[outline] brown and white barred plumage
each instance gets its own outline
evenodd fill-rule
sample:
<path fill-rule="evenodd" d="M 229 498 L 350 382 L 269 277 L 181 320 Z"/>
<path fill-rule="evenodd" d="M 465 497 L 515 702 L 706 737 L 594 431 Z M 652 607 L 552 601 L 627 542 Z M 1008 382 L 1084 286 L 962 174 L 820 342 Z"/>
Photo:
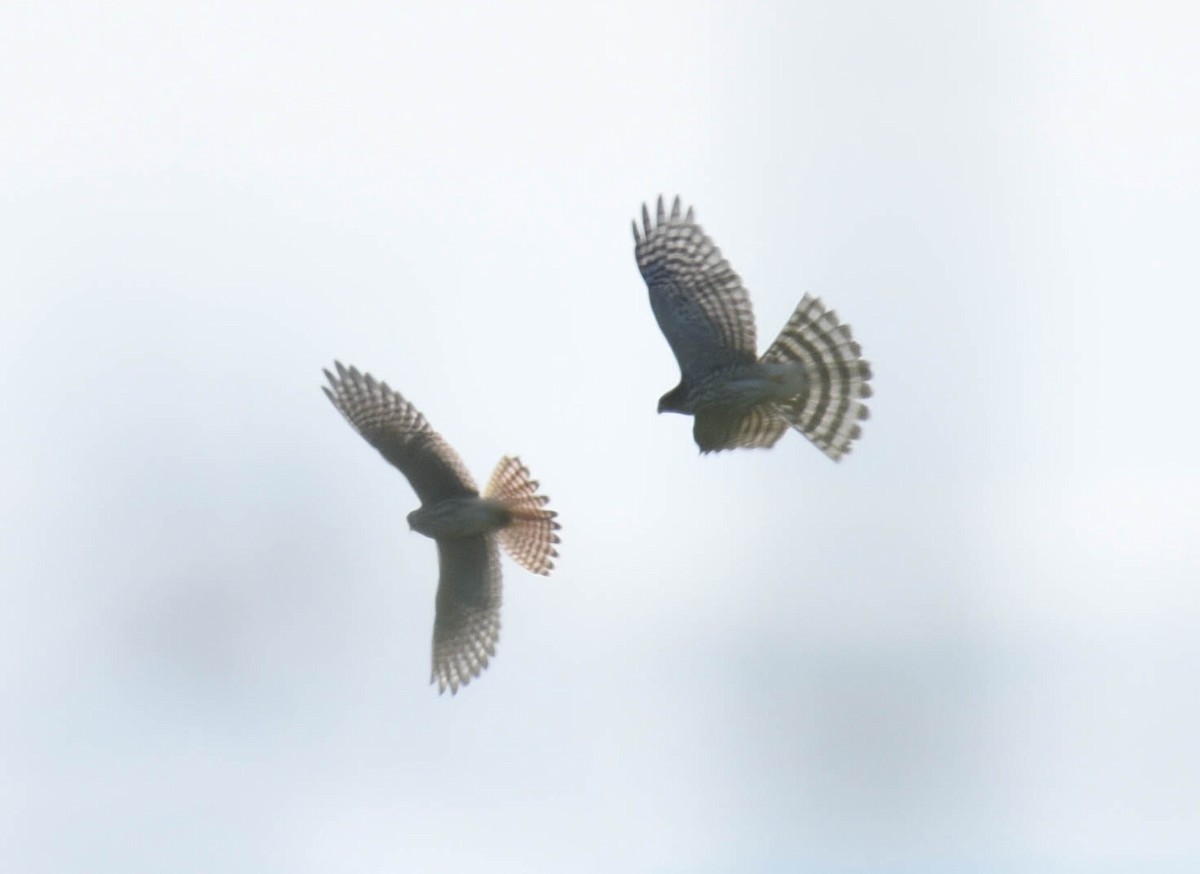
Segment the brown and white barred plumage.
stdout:
<path fill-rule="evenodd" d="M 695 219 L 692 208 L 683 214 L 678 196 L 668 216 L 660 196 L 655 223 L 643 204 L 641 229 L 634 221 L 635 259 L 647 285 L 654 315 L 680 366 L 681 382 L 659 400 L 659 410 L 694 415 L 693 435 L 702 452 L 773 446 L 789 427 L 798 430 L 834 461 L 841 460 L 861 433 L 860 421 L 869 415 L 863 399 L 870 397 L 871 370 L 850 330 L 817 298 L 806 294 L 773 344 L 758 358 L 753 310 L 745 286 Z"/>
<path fill-rule="evenodd" d="M 412 404 L 383 382 L 336 362 L 337 375 L 324 371 L 331 386 L 322 389 L 350 424 L 409 480 L 422 505 L 408 516 L 411 528 L 436 540 L 439 558 L 439 580 L 433 638 L 431 682 L 454 693 L 486 668 L 499 636 L 501 593 L 500 545 L 527 570 L 547 576 L 553 568 L 559 527 L 555 512 L 544 508 L 549 499 L 537 492 L 538 483 L 530 478 L 528 469 L 516 457 L 501 458 L 482 497 L 460 457 Z"/>

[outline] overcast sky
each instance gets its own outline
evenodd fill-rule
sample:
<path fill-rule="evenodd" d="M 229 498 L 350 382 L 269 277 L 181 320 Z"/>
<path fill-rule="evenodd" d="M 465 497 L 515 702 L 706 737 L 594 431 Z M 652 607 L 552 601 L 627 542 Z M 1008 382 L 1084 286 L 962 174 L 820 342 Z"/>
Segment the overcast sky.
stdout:
<path fill-rule="evenodd" d="M 24 872 L 706 872 L 1193 871 L 1200 862 L 1200 463 L 1193 346 L 1200 314 L 1200 64 L 1194 58 L 1200 14 L 1185 3 L 808 3 L 748 4 L 67 3 L 6 3 L 0 11 L 0 354 L 8 410 L 0 436 L 0 768 L 0 868 Z M 853 454 L 836 466 L 795 433 L 770 450 L 699 457 L 685 417 L 655 415 L 656 399 L 679 378 L 634 264 L 629 222 L 644 201 L 680 192 L 748 285 L 765 345 L 808 290 L 850 322 L 876 372 L 872 416 Z M 501 454 L 520 453 L 563 521 L 560 566 L 545 580 L 505 560 L 504 630 L 491 668 L 453 699 L 427 685 L 436 565 L 434 545 L 406 529 L 414 493 L 347 425 L 317 388 L 334 358 L 376 374 L 412 399 L 482 481 Z"/>

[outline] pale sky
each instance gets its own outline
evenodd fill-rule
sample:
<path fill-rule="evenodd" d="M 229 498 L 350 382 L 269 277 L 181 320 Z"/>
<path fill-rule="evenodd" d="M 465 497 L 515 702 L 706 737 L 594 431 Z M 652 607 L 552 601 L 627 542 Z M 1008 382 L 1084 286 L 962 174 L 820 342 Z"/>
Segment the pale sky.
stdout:
<path fill-rule="evenodd" d="M 1200 12 L 1178 2 L 630 4 L 336 3 L 12 3 L 0 10 L 0 283 L 7 309 L 0 330 L 8 425 L 0 430 L 0 578 L 6 609 L 0 613 L 0 869 L 27 872 L 708 872 L 1193 871 L 1200 862 L 1200 462 L 1190 343 L 1200 317 L 1200 65 L 1195 56 Z M 699 457 L 685 417 L 655 415 L 656 400 L 679 376 L 634 264 L 629 220 L 656 195 L 681 193 L 749 287 L 765 346 L 807 290 L 838 310 L 875 366 L 873 413 L 853 454 L 836 466 L 795 433 L 770 450 Z M 521 454 L 563 522 L 560 566 L 545 580 L 506 561 L 502 640 L 487 673 L 451 699 L 427 684 L 436 569 L 434 545 L 406 529 L 414 493 L 344 422 L 318 389 L 334 358 L 376 374 L 412 399 L 483 481 L 501 454 Z"/>

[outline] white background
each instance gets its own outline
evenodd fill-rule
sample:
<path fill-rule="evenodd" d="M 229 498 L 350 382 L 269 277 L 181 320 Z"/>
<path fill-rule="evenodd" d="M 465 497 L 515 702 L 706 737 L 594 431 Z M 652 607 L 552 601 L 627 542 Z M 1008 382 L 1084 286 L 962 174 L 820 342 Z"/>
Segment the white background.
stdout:
<path fill-rule="evenodd" d="M 1184 871 L 1200 865 L 1200 468 L 1194 382 L 1200 227 L 1198 12 L 1185 3 L 631 4 L 387 3 L 7 3 L 0 11 L 0 351 L 6 411 L 0 433 L 0 867 L 16 872 Z M 765 346 L 806 290 L 820 295 L 852 325 L 876 371 L 872 417 L 854 454 L 836 466 L 795 434 L 770 451 L 698 457 L 686 418 L 653 412 L 678 375 L 633 262 L 629 220 L 656 194 L 681 192 L 750 287 Z M 411 397 L 483 481 L 501 453 L 521 453 L 562 515 L 562 561 L 547 581 L 506 562 L 504 630 L 493 666 L 453 699 L 427 686 L 436 550 L 404 525 L 414 494 L 340 418 L 317 389 L 334 357 L 371 371 Z"/>

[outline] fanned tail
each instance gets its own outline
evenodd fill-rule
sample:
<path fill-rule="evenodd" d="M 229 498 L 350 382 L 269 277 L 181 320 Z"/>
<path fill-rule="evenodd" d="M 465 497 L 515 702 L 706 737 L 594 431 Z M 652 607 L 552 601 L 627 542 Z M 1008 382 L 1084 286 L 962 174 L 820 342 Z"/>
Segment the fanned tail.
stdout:
<path fill-rule="evenodd" d="M 860 422 L 868 418 L 868 407 L 860 400 L 872 396 L 869 381 L 872 375 L 870 364 L 861 358 L 861 347 L 853 338 L 849 326 L 840 323 L 835 311 L 827 310 L 819 298 L 806 294 L 775 341 L 762 357 L 763 362 L 801 362 L 808 380 L 807 390 L 788 401 L 776 404 L 776 408 L 792 427 L 799 431 L 834 461 L 838 461 L 851 450 L 853 441 L 861 436 Z"/>
<path fill-rule="evenodd" d="M 514 560 L 533 573 L 548 575 L 553 568 L 553 558 L 558 557 L 554 545 L 560 542 L 556 532 L 560 527 L 554 511 L 544 508 L 550 499 L 537 491 L 539 483 L 531 478 L 529 470 L 518 458 L 505 456 L 496 466 L 483 497 L 504 502 L 513 516 L 510 524 L 497 532 L 501 546 Z"/>

